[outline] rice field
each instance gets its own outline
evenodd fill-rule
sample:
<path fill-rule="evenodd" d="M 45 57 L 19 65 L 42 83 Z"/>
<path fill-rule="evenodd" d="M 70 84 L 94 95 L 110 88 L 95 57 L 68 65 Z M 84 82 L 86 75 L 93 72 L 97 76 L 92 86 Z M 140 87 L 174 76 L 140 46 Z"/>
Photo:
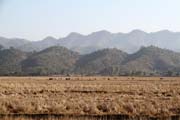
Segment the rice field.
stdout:
<path fill-rule="evenodd" d="M 180 78 L 176 77 L 107 77 L 98 77 L 100 76 L 92 77 L 61 77 L 55 76 L 53 77 L 0 77 L 0 118 L 4 120 L 30 120 L 34 119 L 41 120 L 88 120 L 114 120 L 122 118 L 123 120 L 153 118 L 172 118 L 176 120 L 179 120 L 180 108 Z"/>

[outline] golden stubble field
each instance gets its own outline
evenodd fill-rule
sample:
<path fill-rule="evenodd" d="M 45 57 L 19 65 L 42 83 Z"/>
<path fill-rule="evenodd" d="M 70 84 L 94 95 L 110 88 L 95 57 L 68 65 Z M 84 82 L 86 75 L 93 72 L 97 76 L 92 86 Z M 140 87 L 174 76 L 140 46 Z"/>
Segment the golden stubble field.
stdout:
<path fill-rule="evenodd" d="M 143 116 L 147 115 L 153 117 L 172 116 L 180 114 L 180 78 L 156 77 L 100 77 L 95 77 L 0 77 L 0 114 L 4 115 L 13 114 L 39 114 L 72 115 L 116 115 Z"/>

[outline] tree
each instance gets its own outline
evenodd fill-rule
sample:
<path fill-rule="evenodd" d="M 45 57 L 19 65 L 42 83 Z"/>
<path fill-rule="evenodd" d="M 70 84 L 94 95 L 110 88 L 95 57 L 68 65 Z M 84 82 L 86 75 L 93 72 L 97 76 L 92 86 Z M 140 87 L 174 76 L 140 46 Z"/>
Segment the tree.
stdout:
<path fill-rule="evenodd" d="M 180 76 L 180 73 L 178 71 L 176 74 L 177 77 Z"/>
<path fill-rule="evenodd" d="M 172 75 L 173 77 L 173 71 L 168 70 L 166 75 L 171 77 Z"/>
<path fill-rule="evenodd" d="M 2 50 L 4 48 L 1 44 L 0 46 L 0 50 Z"/>

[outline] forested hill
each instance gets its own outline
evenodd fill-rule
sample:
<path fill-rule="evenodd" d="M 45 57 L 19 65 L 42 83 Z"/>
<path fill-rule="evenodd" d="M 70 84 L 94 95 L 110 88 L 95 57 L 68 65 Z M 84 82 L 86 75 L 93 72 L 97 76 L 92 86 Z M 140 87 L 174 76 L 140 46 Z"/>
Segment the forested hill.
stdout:
<path fill-rule="evenodd" d="M 154 76 L 158 75 L 165 76 L 179 76 L 180 70 L 180 53 L 176 52 L 166 49 L 162 49 L 158 47 L 152 46 L 147 47 L 143 47 L 138 51 L 132 54 L 129 54 L 121 50 L 114 48 L 108 48 L 96 51 L 88 54 L 82 55 L 67 48 L 59 46 L 53 46 L 38 52 L 24 52 L 20 50 L 13 48 L 5 49 L 1 44 L 0 51 L 0 75 L 123 75 L 146 76 Z"/>

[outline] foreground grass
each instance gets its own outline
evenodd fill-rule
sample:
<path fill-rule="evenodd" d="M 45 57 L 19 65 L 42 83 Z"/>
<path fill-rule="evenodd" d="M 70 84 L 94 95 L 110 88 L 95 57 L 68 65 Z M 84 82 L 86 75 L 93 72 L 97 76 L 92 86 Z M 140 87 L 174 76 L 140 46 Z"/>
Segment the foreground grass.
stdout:
<path fill-rule="evenodd" d="M 67 116 L 61 115 L 63 116 L 59 115 L 12 115 L 14 116 L 10 115 L 12 116 L 3 116 L 5 117 L 1 116 L 0 119 L 3 120 L 179 120 L 180 118 L 180 116 L 163 117 L 158 117 L 157 119 L 157 117 L 141 116 L 131 117 L 133 116 L 119 115 L 111 115 L 97 116 L 85 115 L 87 116 L 81 115 L 83 116 L 72 116 L 74 115 Z"/>
<path fill-rule="evenodd" d="M 55 77 L 51 79 L 48 77 L 0 77 L 0 114 L 58 114 L 81 115 L 108 115 L 106 114 L 117 115 L 140 116 L 145 115 L 153 117 L 164 116 L 164 117 L 176 115 L 180 114 L 180 78 L 143 78 L 139 77 L 135 78 L 129 77 L 73 77 L 69 78 L 61 77 Z M 86 118 L 87 120 L 92 119 L 90 118 Z"/>

